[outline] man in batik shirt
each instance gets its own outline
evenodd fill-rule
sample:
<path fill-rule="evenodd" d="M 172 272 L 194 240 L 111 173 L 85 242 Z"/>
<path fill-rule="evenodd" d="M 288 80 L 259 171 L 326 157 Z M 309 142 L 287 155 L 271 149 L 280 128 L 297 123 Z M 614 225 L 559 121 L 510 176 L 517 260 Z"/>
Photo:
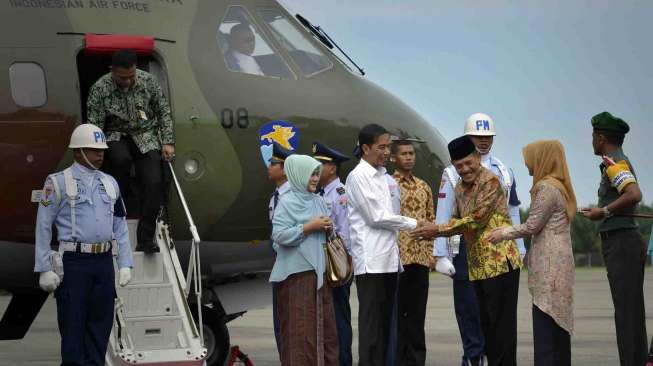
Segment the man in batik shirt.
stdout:
<path fill-rule="evenodd" d="M 426 355 L 425 333 L 424 329 L 429 286 L 429 271 L 433 257 L 433 241 L 413 239 L 407 232 L 399 232 L 399 241 L 400 257 L 404 270 L 399 277 L 398 296 L 398 346 L 396 358 L 396 365 L 425 365 Z M 434 209 L 434 203 L 431 189 L 425 181 L 413 175 L 412 171 L 415 164 L 415 149 L 411 142 L 406 140 L 395 140 L 391 147 L 391 160 L 395 166 L 394 178 L 400 187 L 401 215 L 425 222 L 434 222 L 435 218 Z"/>
<path fill-rule="evenodd" d="M 468 257 L 469 277 L 474 283 L 479 303 L 483 333 L 486 340 L 486 353 L 489 365 L 516 365 L 517 327 L 517 306 L 520 270 L 522 263 L 517 245 L 512 239 L 493 244 L 486 240 L 486 236 L 495 228 L 512 225 L 502 187 L 496 175 L 481 166 L 480 156 L 470 138 L 463 136 L 450 142 L 448 146 L 452 162 L 462 180 L 455 188 L 455 204 L 453 217 L 447 224 L 430 224 L 413 232 L 413 236 L 419 238 L 432 238 L 462 234 L 468 246 Z"/>
<path fill-rule="evenodd" d="M 111 72 L 99 78 L 90 89 L 87 104 L 87 122 L 97 125 L 105 132 L 108 148 L 106 159 L 102 169 L 115 178 L 126 201 L 128 212 L 136 212 L 140 219 L 138 225 L 136 251 L 153 252 L 160 251 L 154 240 L 157 217 L 165 199 L 167 170 L 163 170 L 162 160 L 171 161 L 175 154 L 175 143 L 173 122 L 169 105 L 155 76 L 137 68 L 138 61 L 135 52 L 128 50 L 121 50 L 114 53 L 112 57 Z M 135 171 L 139 190 L 137 200 L 130 196 L 131 170 L 133 165 Z"/>

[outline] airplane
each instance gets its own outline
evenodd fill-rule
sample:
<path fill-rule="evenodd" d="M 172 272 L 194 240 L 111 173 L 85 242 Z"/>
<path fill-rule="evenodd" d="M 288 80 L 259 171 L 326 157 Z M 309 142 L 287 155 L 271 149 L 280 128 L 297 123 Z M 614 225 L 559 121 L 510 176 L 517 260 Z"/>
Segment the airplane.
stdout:
<path fill-rule="evenodd" d="M 445 141 L 433 126 L 395 96 L 365 78 L 363 70 L 321 29 L 299 14 L 294 15 L 276 1 L 266 0 L 221 1 L 209 0 L 10 0 L 0 3 L 0 95 L 0 173 L 2 177 L 0 209 L 0 287 L 13 295 L 0 323 L 0 339 L 22 339 L 49 295 L 39 289 L 34 267 L 34 230 L 37 207 L 34 198 L 48 175 L 71 165 L 72 157 L 66 146 L 73 128 L 84 121 L 89 87 L 102 75 L 109 71 L 110 53 L 126 47 L 139 53 L 139 68 L 156 75 L 172 107 L 176 138 L 176 158 L 173 165 L 200 234 L 203 283 L 207 297 L 202 300 L 205 337 L 209 354 L 207 365 L 221 365 L 229 350 L 228 322 L 252 308 L 269 303 L 271 296 L 267 280 L 274 258 L 268 240 L 271 229 L 266 208 L 274 187 L 267 179 L 265 163 L 273 141 L 309 155 L 313 141 L 319 141 L 346 153 L 355 149 L 358 130 L 367 123 L 380 123 L 396 137 L 416 139 L 417 164 L 416 173 L 435 186 L 448 159 Z M 179 253 L 188 256 L 190 237 L 182 207 L 171 189 L 165 213 Z M 343 177 L 357 164 L 354 158 L 343 166 Z"/>

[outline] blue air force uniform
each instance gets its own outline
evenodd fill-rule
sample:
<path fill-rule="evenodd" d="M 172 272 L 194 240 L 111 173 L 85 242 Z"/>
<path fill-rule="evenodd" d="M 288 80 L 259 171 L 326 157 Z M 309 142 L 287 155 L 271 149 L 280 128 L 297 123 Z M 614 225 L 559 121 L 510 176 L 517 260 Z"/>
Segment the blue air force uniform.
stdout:
<path fill-rule="evenodd" d="M 347 206 L 348 200 L 344 185 L 338 176 L 337 178 L 323 188 L 323 196 L 327 202 L 327 206 L 330 211 L 330 217 L 334 224 L 335 231 L 342 239 L 348 252 L 350 252 L 349 229 L 349 224 L 347 214 Z"/>
<path fill-rule="evenodd" d="M 53 268 L 54 253 L 51 249 L 52 225 L 56 226 L 63 259 L 63 275 L 61 284 L 55 292 L 59 330 L 62 338 L 61 349 L 62 365 L 103 365 L 113 319 L 114 300 L 116 296 L 112 255 L 112 245 L 118 244 L 118 264 L 120 268 L 132 267 L 132 256 L 124 208 L 115 179 L 99 171 L 87 168 L 75 162 L 68 170 L 50 175 L 45 182 L 37 214 L 34 272 L 61 272 L 61 268 Z M 72 197 L 68 194 L 70 185 L 64 175 L 69 173 L 76 187 L 76 194 Z M 74 202 L 74 209 L 71 205 L 71 198 Z M 104 186 L 109 182 L 113 187 Z"/>
<path fill-rule="evenodd" d="M 287 181 L 275 188 L 275 190 L 270 200 L 268 208 L 269 221 L 272 222 L 275 210 L 284 194 L 290 190 L 290 183 Z M 278 282 L 272 282 L 273 322 L 276 343 L 279 354 L 281 354 L 280 348 L 282 343 L 280 339 L 280 325 L 277 313 L 277 290 Z M 295 152 L 284 148 L 276 142 L 273 142 L 273 151 L 272 156 L 269 161 L 270 164 L 279 164 L 284 163 L 285 159 Z M 270 240 L 272 247 L 276 254 L 277 245 Z"/>
<path fill-rule="evenodd" d="M 352 343 L 351 310 L 349 301 L 350 293 L 351 282 L 339 287 L 333 288 L 333 298 L 337 330 L 339 341 L 339 360 L 341 366 L 350 366 L 353 362 L 351 347 Z M 348 200 L 344 185 L 338 176 L 317 192 L 324 197 L 330 212 L 330 217 L 333 222 L 335 232 L 341 237 L 348 251 L 351 251 L 349 236 L 349 224 L 347 212 L 347 206 Z M 339 167 L 343 162 L 349 161 L 349 157 L 329 147 L 318 142 L 313 143 L 313 157 L 324 164 L 334 164 Z"/>
<path fill-rule="evenodd" d="M 479 358 L 484 354 L 484 347 L 485 343 L 482 332 L 477 300 L 474 288 L 468 276 L 466 246 L 461 237 L 459 247 L 455 244 L 450 245 L 450 241 L 459 239 L 436 238 L 433 256 L 440 257 L 454 257 L 452 261 L 456 271 L 453 286 L 455 312 L 463 344 L 464 353 L 463 357 L 464 363 L 468 360 Z M 481 159 L 481 164 L 498 176 L 506 196 L 509 211 L 513 225 L 520 224 L 519 206 L 520 202 L 516 193 L 516 185 L 513 172 L 498 159 L 486 153 Z M 439 190 L 436 217 L 436 224 L 446 223 L 451 219 L 453 208 L 455 204 L 454 189 L 460 178 L 453 166 L 448 166 L 443 173 Z M 526 253 L 523 239 L 516 240 L 522 259 Z"/>

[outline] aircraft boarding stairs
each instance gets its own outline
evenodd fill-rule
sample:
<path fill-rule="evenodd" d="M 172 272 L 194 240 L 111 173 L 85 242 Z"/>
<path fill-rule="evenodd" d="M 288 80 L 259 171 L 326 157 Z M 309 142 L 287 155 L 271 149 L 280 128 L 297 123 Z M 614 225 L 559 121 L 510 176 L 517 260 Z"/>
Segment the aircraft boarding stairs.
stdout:
<path fill-rule="evenodd" d="M 194 281 L 193 293 L 197 296 L 198 302 L 201 297 L 198 236 L 177 181 L 174 177 L 178 192 L 190 223 L 190 229 L 193 236 L 188 274 L 184 275 L 174 244 L 168 230 L 168 226 L 161 221 L 157 221 L 155 240 L 160 249 L 160 253 L 146 254 L 139 252 L 133 252 L 133 265 L 131 282 L 125 287 L 119 287 L 116 265 L 116 297 L 114 322 L 106 356 L 106 366 L 138 365 L 161 366 L 168 365 L 201 366 L 208 352 L 203 343 L 202 329 L 197 327 L 187 299 Z M 135 240 L 135 226 L 133 221 L 130 225 L 130 238 L 133 244 Z M 199 322 L 201 325 L 201 312 L 199 312 Z"/>

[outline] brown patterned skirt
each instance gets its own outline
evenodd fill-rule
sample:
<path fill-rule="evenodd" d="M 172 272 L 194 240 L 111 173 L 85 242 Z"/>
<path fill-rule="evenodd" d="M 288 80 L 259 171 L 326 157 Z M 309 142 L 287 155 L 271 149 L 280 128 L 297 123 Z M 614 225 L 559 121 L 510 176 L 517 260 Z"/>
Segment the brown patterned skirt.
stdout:
<path fill-rule="evenodd" d="M 338 366 L 338 342 L 332 293 L 326 282 L 318 292 L 316 286 L 317 278 L 314 271 L 306 271 L 294 274 L 278 284 L 277 301 L 277 309 L 280 326 L 281 350 L 281 365 L 286 366 Z"/>

